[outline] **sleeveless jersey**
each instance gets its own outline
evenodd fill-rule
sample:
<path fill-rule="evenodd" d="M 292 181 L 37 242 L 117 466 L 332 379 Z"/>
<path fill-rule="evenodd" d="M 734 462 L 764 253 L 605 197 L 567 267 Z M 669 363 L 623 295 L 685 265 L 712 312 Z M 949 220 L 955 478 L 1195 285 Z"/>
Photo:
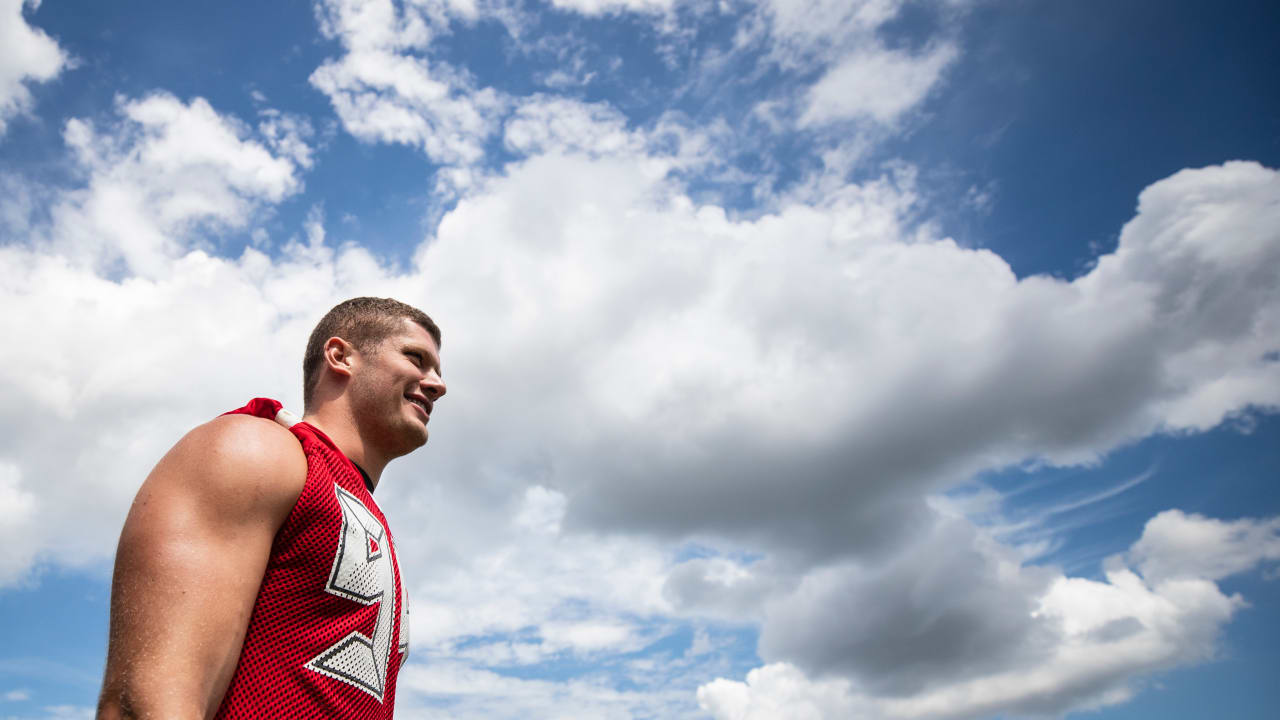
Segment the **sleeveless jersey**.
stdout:
<path fill-rule="evenodd" d="M 228 414 L 247 414 L 275 420 L 288 427 L 302 444 L 308 470 L 302 494 L 276 534 L 235 671 L 215 718 L 260 718 L 384 720 L 392 718 L 398 670 L 408 654 L 408 610 L 390 530 L 356 466 L 319 430 L 296 419 L 273 400 L 259 398 Z"/>

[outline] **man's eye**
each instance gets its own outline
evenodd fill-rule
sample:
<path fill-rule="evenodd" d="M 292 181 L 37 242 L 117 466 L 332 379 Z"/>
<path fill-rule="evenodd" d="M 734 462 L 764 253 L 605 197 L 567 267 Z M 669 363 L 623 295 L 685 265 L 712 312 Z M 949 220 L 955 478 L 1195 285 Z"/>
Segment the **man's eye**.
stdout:
<path fill-rule="evenodd" d="M 413 361 L 416 366 L 421 367 L 422 365 L 422 356 L 418 353 L 414 352 L 410 352 L 405 354 Z"/>

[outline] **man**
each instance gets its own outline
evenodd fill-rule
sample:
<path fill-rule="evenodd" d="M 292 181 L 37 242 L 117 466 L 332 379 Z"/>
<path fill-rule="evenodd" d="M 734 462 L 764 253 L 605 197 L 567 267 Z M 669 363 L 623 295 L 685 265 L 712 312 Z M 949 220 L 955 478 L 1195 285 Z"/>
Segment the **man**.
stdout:
<path fill-rule="evenodd" d="M 428 315 L 392 299 L 356 298 L 334 306 L 311 333 L 304 359 L 304 415 L 300 423 L 276 402 L 260 398 L 189 432 L 157 465 L 138 492 L 120 537 L 113 580 L 108 658 L 97 718 L 291 718 L 392 718 L 397 672 L 408 651 L 407 609 L 391 534 L 371 494 L 388 462 L 425 444 L 432 405 L 446 393 L 439 362 L 440 331 Z"/>

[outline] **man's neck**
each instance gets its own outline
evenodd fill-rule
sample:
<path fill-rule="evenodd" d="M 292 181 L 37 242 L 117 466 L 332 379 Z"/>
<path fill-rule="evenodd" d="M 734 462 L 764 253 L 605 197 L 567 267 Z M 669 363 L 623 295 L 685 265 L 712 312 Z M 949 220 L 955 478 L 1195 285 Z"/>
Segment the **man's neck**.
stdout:
<path fill-rule="evenodd" d="M 302 420 L 326 434 L 344 455 L 368 474 L 371 483 L 375 488 L 388 461 L 375 451 L 361 436 L 349 411 L 345 408 L 332 405 L 327 405 L 317 410 L 307 412 Z"/>

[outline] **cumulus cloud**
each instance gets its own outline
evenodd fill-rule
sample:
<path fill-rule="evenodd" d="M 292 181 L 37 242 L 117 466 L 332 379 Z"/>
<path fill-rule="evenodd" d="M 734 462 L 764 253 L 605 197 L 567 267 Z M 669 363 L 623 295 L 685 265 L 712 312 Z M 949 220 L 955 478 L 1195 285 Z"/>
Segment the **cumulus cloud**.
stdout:
<path fill-rule="evenodd" d="M 267 141 L 275 145 L 286 144 L 286 154 L 274 155 L 237 120 L 221 116 L 201 97 L 185 103 L 168 94 L 156 94 L 140 99 L 117 98 L 119 121 L 102 130 L 89 121 L 74 118 L 66 123 L 63 137 L 88 179 L 85 188 L 64 194 L 51 210 L 53 221 L 47 240 L 67 257 L 91 257 L 100 268 L 120 263 L 130 272 L 155 274 L 202 229 L 215 233 L 244 227 L 262 203 L 276 203 L 302 187 L 297 174 L 298 158 L 307 161 L 307 149 L 296 132 L 276 128 L 268 132 Z"/>
<path fill-rule="evenodd" d="M 1031 460 L 1065 464 L 1091 461 L 1112 447 L 1151 433 L 1202 427 L 1179 425 L 1165 410 L 1189 405 L 1219 420 L 1254 405 L 1273 407 L 1275 295 L 1274 172 L 1246 162 L 1179 174 L 1146 190 L 1116 252 L 1076 281 L 1037 277 L 1018 280 L 998 256 L 954 245 L 906 223 L 914 200 L 908 179 L 889 178 L 847 189 L 821 208 L 797 205 L 759 220 L 732 220 L 714 207 L 695 207 L 664 179 L 625 159 L 552 154 L 523 161 L 447 215 L 419 259 L 436 311 L 462 328 L 486 328 L 452 342 L 451 388 L 459 397 L 444 433 L 506 438 L 435 458 L 420 471 L 469 478 L 464 495 L 510 497 L 531 475 L 567 498 L 564 526 L 571 532 L 633 530 L 659 538 L 718 537 L 777 556 L 771 564 L 700 558 L 670 566 L 661 594 L 677 614 L 765 619 L 761 652 L 813 668 L 838 669 L 879 693 L 904 693 L 943 679 L 960 689 L 996 676 L 1017 662 L 1073 663 L 1047 614 L 1033 618 L 1054 577 L 1018 566 L 1018 559 L 963 524 L 941 525 L 922 494 L 980 470 Z M 1183 305 L 1176 323 L 1155 310 L 1170 278 L 1145 271 L 1163 262 L 1194 264 L 1201 285 L 1178 287 L 1189 295 L 1246 276 L 1229 340 L 1211 344 L 1217 360 L 1196 365 L 1205 375 L 1171 372 L 1187 354 L 1202 354 L 1196 322 L 1223 326 Z M 1127 677 L 1205 654 L 1203 646 L 1175 636 L 1150 640 L 1168 652 L 1135 651 L 1131 664 L 1116 667 L 1117 685 L 1060 672 L 983 707 L 1064 707 L 1119 697 Z M 1193 251 L 1220 237 L 1248 237 L 1259 273 L 1203 261 Z M 1173 624 L 1203 612 L 1219 627 L 1235 605 L 1203 586 Z M 1221 382 L 1226 373 L 1247 384 L 1249 400 L 1204 407 L 1200 386 Z M 414 546 L 484 541 L 449 521 Z M 849 620 L 850 606 L 867 614 L 866 623 Z M 1166 247 L 1179 260 L 1149 257 Z M 780 590 L 792 578 L 800 589 L 792 595 Z"/>
<path fill-rule="evenodd" d="M 812 681 L 794 667 L 783 663 L 776 663 L 752 670 L 743 682 L 718 679 L 698 689 L 698 699 L 700 706 L 718 720 L 823 720 L 827 718 L 855 718 L 866 717 L 865 712 L 848 693 L 848 683 L 839 679 Z"/>
<path fill-rule="evenodd" d="M 638 137 L 627 131 L 626 118 L 613 107 L 603 103 L 590 104 L 559 97 L 538 95 L 525 99 L 506 122 L 504 129 L 504 144 L 511 150 L 526 155 L 544 154 L 548 152 L 585 152 L 593 154 L 613 154 L 638 151 L 642 148 Z"/>
<path fill-rule="evenodd" d="M 1223 521 L 1169 509 L 1148 521 L 1142 537 L 1131 550 L 1130 557 L 1147 580 L 1156 582 L 1181 578 L 1200 578 L 1215 580 L 1247 570 L 1261 563 L 1274 563 L 1280 560 L 1280 517 L 1264 521 L 1245 518 L 1233 521 Z"/>
<path fill-rule="evenodd" d="M 6 547 L 16 549 L 5 553 L 0 558 L 0 588 L 21 577 L 32 561 L 37 548 L 26 537 L 36 526 L 39 503 L 34 493 L 22 484 L 20 467 L 10 463 L 0 463 L 0 506 L 6 509 L 0 516 L 0 540 Z"/>
<path fill-rule="evenodd" d="M 733 55 L 758 52 L 792 80 L 755 104 L 752 115 L 771 126 L 772 131 L 799 130 L 821 139 L 815 147 L 826 165 L 842 182 L 852 164 L 871 148 L 903 129 L 905 118 L 939 88 L 947 70 L 960 55 L 959 46 L 946 30 L 967 2 L 916 2 L 915 8 L 931 15 L 942 29 L 930 33 L 924 40 L 905 38 L 888 28 L 909 3 L 899 0 L 762 0 L 753 12 L 748 13 L 735 41 Z M 836 137 L 823 133 L 838 123 L 840 132 Z"/>
<path fill-rule="evenodd" d="M 6 555 L 5 577 L 13 579 L 40 556 L 74 565 L 99 561 L 109 550 L 131 492 L 182 426 L 196 420 L 185 403 L 197 398 L 209 399 L 235 381 L 222 364 L 240 362 L 249 374 L 271 357 L 271 338 L 287 324 L 287 317 L 260 311 L 261 298 L 288 290 L 288 278 L 268 275 L 271 264 L 260 252 L 247 251 L 238 262 L 219 260 L 202 251 L 221 233 L 244 227 L 260 208 L 296 191 L 300 183 L 289 158 L 273 155 L 236 120 L 217 114 L 203 99 L 185 103 L 165 94 L 118 102 L 120 120 L 104 128 L 79 120 L 68 121 L 65 134 L 71 154 L 86 178 L 84 187 L 61 190 L 49 203 L 48 221 L 31 226 L 28 244 L 10 243 L 0 250 L 0 263 L 6 270 L 0 293 L 7 311 L 0 322 L 5 332 L 30 340 L 25 347 L 42 361 L 1 371 L 0 417 L 9 432 L 0 450 L 4 471 L 0 484 L 12 513 L 5 524 L 27 522 L 38 503 L 43 520 L 23 530 Z M 300 274 L 323 249 L 298 247 L 293 254 Z M 31 478 L 39 478 L 38 500 L 33 498 Z M 86 363 L 85 348 L 93 348 L 94 362 Z M 297 289 L 298 301 L 308 295 L 305 286 Z M 218 306 L 232 315 L 209 315 Z"/>
<path fill-rule="evenodd" d="M 531 474 L 567 497 L 566 529 L 631 530 L 673 540 L 709 534 L 781 557 L 771 568 L 702 560 L 673 566 L 662 593 L 678 613 L 718 612 L 750 618 L 767 599 L 762 651 L 813 668 L 839 669 L 880 693 L 907 692 L 941 680 L 965 688 L 1022 661 L 1058 662 L 1060 644 L 1049 620 L 1031 618 L 1052 577 L 1020 568 L 1011 553 L 962 541 L 976 530 L 939 525 L 922 494 L 980 470 L 1028 461 L 1086 463 L 1121 443 L 1156 432 L 1204 428 L 1177 422 L 1184 406 L 1215 422 L 1253 406 L 1274 406 L 1275 269 L 1274 172 L 1246 162 L 1179 174 L 1144 191 L 1136 218 L 1121 233 L 1120 249 L 1077 280 L 1015 277 L 1002 260 L 914 229 L 904 220 L 915 203 L 908 180 L 890 178 L 847 189 L 822 208 L 796 205 L 759 220 L 732 220 L 716 208 L 694 206 L 664 180 L 623 159 L 548 154 L 522 162 L 447 215 L 419 260 L 442 316 L 486 333 L 457 339 L 450 387 L 462 395 L 446 432 L 508 438 L 473 455 L 447 455 L 435 472 L 471 479 L 468 492 L 504 496 Z M 1105 700 L 1124 688 L 1059 674 L 992 705 L 1061 707 Z M 1244 277 L 1228 336 L 1187 297 Z M 1188 640 L 1157 638 L 1170 652 L 1136 653 L 1128 672 L 1145 672 L 1177 661 Z M 1233 604 L 1204 587 L 1184 612 L 1224 622 Z M 1200 389 L 1226 375 L 1248 388 L 1246 401 L 1215 393 L 1209 408 Z M 1244 255 L 1219 256 L 1213 237 L 1245 238 L 1255 265 L 1237 265 Z M 757 600 L 707 601 L 719 588 L 752 587 Z M 798 595 L 778 592 L 778 577 L 799 577 Z M 865 623 L 851 622 L 843 608 L 854 604 L 869 615 Z M 1184 305 L 1158 302 L 1173 281 Z M 888 588 L 874 607 L 864 600 L 877 588 Z M 1213 362 L 1183 364 L 1208 350 Z M 936 539 L 919 548 L 912 537 Z M 1147 272 L 1164 263 L 1168 275 Z"/>
<path fill-rule="evenodd" d="M 745 622 L 758 622 L 763 614 L 763 606 L 775 589 L 791 578 L 779 577 L 779 573 L 783 571 L 766 558 L 753 562 L 744 562 L 720 555 L 697 557 L 678 563 L 667 572 L 663 587 L 664 596 L 677 608 L 684 613 Z"/>
<path fill-rule="evenodd" d="M 1153 432 L 1206 427 L 1181 423 L 1165 409 L 1203 412 L 1210 424 L 1251 405 L 1273 406 L 1275 364 L 1267 361 L 1276 314 L 1271 270 L 1275 241 L 1261 241 L 1239 296 L 1236 336 L 1204 346 L 1185 320 L 1218 334 L 1225 325 L 1182 313 L 1176 323 L 1145 302 L 1166 287 L 1143 271 L 1157 260 L 1130 258 L 1179 239 L 1150 233 L 1147 212 L 1167 207 L 1236 235 L 1271 233 L 1268 193 L 1275 173 L 1250 164 L 1230 165 L 1177 177 L 1144 193 L 1139 217 L 1122 234 L 1121 251 L 1075 282 L 1038 277 L 1018 281 L 999 257 L 912 233 L 902 218 L 912 204 L 911 190 L 886 179 L 859 187 L 829 211 L 796 206 L 755 222 L 732 222 L 719 211 L 664 197 L 661 181 L 626 163 L 547 156 L 515 168 L 486 195 L 465 201 L 445 219 L 422 261 L 434 287 L 454 287 L 437 301 L 450 315 L 491 331 L 482 339 L 534 363 L 544 397 L 528 408 L 490 407 L 527 449 L 504 461 L 519 465 L 540 457 L 571 497 L 567 520 L 576 526 L 629 527 L 667 534 L 716 531 L 821 555 L 875 547 L 920 510 L 917 492 L 982 469 L 1034 459 L 1066 464 L 1091 460 L 1114 446 Z M 461 383 L 483 369 L 491 397 L 505 399 L 522 393 L 523 374 L 481 361 L 460 363 Z M 1203 265 L 1183 251 L 1209 288 L 1238 268 Z M 1207 384 L 1239 384 L 1247 398 L 1201 392 Z M 1195 202 L 1187 177 L 1221 190 Z M 466 339 L 454 349 L 477 358 Z M 1142 279 L 1126 281 L 1122 263 Z"/>
<path fill-rule="evenodd" d="M 71 62 L 66 52 L 43 31 L 28 24 L 23 15 L 24 5 L 34 11 L 40 4 L 40 0 L 3 0 L 0 4 L 0 46 L 5 49 L 0 55 L 0 136 L 6 131 L 8 121 L 18 114 L 30 109 L 34 100 L 28 85 L 47 82 L 58 76 Z"/>
<path fill-rule="evenodd" d="M 399 532 L 401 544 L 433 548 L 431 581 L 413 588 L 415 637 L 436 645 L 538 628 L 528 649 L 549 657 L 565 649 L 585 652 L 633 647 L 637 639 L 647 634 L 643 619 L 668 613 L 670 608 L 660 592 L 668 559 L 652 544 L 605 536 L 561 535 L 559 524 L 564 505 L 564 496 L 536 485 L 525 492 L 523 500 L 504 513 L 507 525 L 487 526 L 490 548 L 468 558 L 451 552 L 484 547 L 478 543 L 439 542 L 433 536 L 429 545 L 412 528 Z M 437 524 L 430 535 L 445 534 Z"/>
<path fill-rule="evenodd" d="M 1130 699 L 1141 676 L 1178 666 L 1203 662 L 1216 656 L 1219 631 L 1245 603 L 1241 597 L 1225 595 L 1213 580 L 1221 567 L 1239 573 L 1257 567 L 1263 552 L 1242 561 L 1240 547 L 1220 543 L 1201 550 L 1199 557 L 1212 571 L 1173 578 L 1135 573 L 1117 555 L 1108 561 L 1104 581 L 1065 576 L 1047 568 L 1022 567 L 970 526 L 957 537 L 953 517 L 934 529 L 946 542 L 925 541 L 885 566 L 815 572 L 766 620 L 761 656 L 786 657 L 752 671 L 742 682 L 720 678 L 699 688 L 699 704 L 719 720 L 762 718 L 979 718 L 998 714 L 1059 715 L 1070 710 L 1099 707 Z M 1169 517 L 1186 518 L 1175 511 L 1154 517 L 1129 554 L 1143 557 L 1155 538 L 1165 535 Z M 908 588 L 896 586 L 893 577 L 896 567 L 907 568 Z M 1273 527 L 1277 520 L 1235 522 L 1235 527 Z M 890 578 L 884 585 L 873 586 L 867 575 Z M 1200 517 L 1201 530 L 1222 524 Z"/>
<path fill-rule="evenodd" d="M 419 148 L 436 163 L 469 165 L 482 159 L 484 140 L 493 132 L 508 100 L 492 88 L 477 89 L 461 71 L 441 62 L 432 62 L 423 54 L 437 34 L 447 32 L 449 14 L 467 6 L 444 3 L 420 3 L 398 8 L 391 0 L 367 3 L 344 0 L 327 0 L 316 7 L 323 33 L 342 42 L 344 53 L 339 59 L 327 61 L 312 73 L 310 83 L 328 96 L 345 130 L 363 141 L 403 144 Z"/>
<path fill-rule="evenodd" d="M 1050 573 L 1023 568 L 1016 554 L 984 537 L 966 520 L 951 518 L 918 530 L 919 535 L 891 556 L 874 563 L 833 565 L 809 572 L 794 590 L 771 601 L 762 629 L 759 652 L 764 659 L 786 659 L 811 674 L 856 677 L 863 686 L 891 695 L 913 694 L 958 677 L 975 677 L 1014 665 L 1033 665 L 1044 659 L 1050 639 L 1033 617 L 1035 599 L 1051 581 Z"/>

